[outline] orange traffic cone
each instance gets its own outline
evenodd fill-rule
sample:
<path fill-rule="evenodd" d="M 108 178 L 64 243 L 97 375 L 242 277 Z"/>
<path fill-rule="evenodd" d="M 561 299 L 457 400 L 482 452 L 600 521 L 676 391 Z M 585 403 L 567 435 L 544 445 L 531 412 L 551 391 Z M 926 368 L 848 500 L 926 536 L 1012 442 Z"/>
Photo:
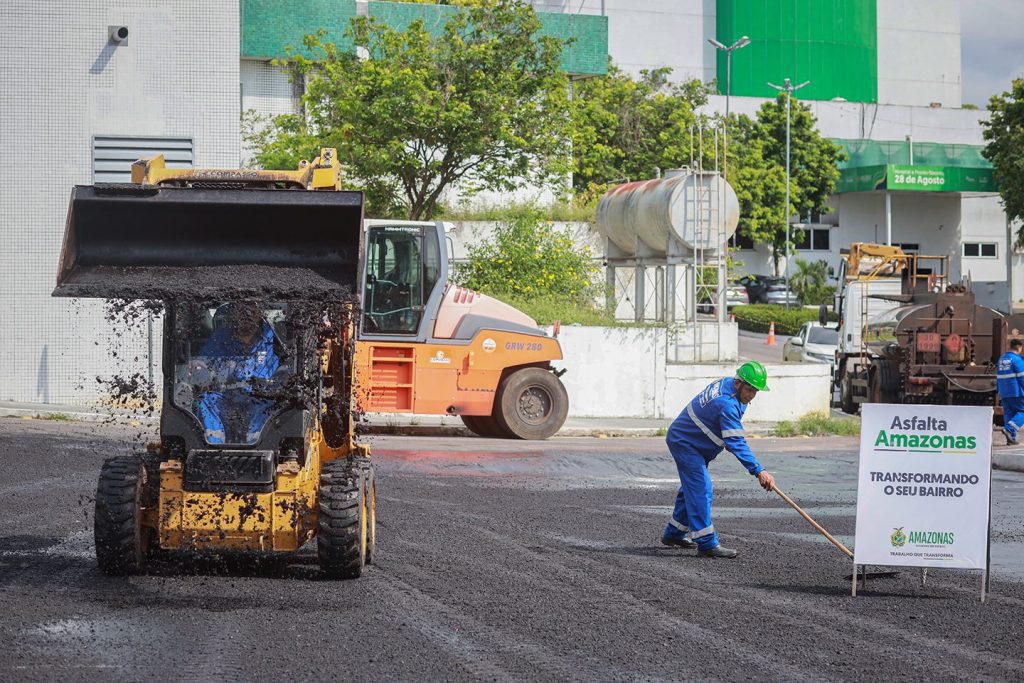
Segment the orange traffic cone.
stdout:
<path fill-rule="evenodd" d="M 770 325 L 767 338 L 764 345 L 771 346 L 776 346 L 775 333 L 774 322 L 772 321 Z"/>

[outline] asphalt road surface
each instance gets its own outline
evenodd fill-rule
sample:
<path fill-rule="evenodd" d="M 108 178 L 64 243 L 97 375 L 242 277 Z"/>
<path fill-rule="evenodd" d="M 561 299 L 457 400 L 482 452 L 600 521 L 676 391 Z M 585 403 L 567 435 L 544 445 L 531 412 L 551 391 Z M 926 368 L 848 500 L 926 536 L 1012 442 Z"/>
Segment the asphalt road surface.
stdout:
<path fill-rule="evenodd" d="M 765 363 L 781 363 L 783 356 L 783 346 L 790 337 L 776 334 L 776 344 L 768 347 L 765 343 L 768 335 L 740 330 L 738 340 L 740 358 L 755 360 Z"/>
<path fill-rule="evenodd" d="M 102 457 L 129 450 L 132 431 L 106 425 L 0 418 L 0 680 L 231 680 L 235 679 L 588 680 L 772 679 L 777 680 L 1019 680 L 1024 678 L 1024 475 L 996 472 L 993 492 L 994 524 L 991 602 L 979 605 L 977 573 L 932 571 L 923 589 L 912 571 L 870 582 L 865 594 L 849 597 L 849 562 L 776 497 L 760 490 L 732 457 L 724 454 L 711 468 L 716 480 L 716 523 L 724 544 L 742 551 L 738 560 L 711 560 L 657 544 L 678 484 L 661 439 L 561 439 L 532 443 L 465 438 L 373 438 L 380 496 L 378 561 L 358 581 L 321 581 L 310 549 L 285 566 L 190 560 L 157 566 L 149 575 L 114 579 L 97 571 L 91 544 L 92 493 Z M 754 447 L 788 493 L 849 545 L 854 527 L 856 445 L 854 439 L 753 440 Z"/>

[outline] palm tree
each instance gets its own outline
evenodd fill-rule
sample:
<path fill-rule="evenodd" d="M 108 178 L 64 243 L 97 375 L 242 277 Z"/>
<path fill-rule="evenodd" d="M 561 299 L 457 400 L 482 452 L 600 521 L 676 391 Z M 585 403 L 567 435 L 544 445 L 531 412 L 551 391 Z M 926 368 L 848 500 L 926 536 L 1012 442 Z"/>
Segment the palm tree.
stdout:
<path fill-rule="evenodd" d="M 790 286 L 802 303 L 806 303 L 807 296 L 827 284 L 828 268 L 827 262 L 823 260 L 809 262 L 796 258 L 795 263 L 797 272 L 790 277 Z"/>

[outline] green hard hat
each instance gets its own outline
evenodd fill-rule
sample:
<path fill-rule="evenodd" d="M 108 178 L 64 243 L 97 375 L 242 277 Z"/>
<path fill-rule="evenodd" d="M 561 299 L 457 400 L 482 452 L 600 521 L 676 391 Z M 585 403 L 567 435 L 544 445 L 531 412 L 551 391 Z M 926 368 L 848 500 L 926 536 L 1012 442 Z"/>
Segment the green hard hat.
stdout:
<path fill-rule="evenodd" d="M 736 376 L 739 379 L 760 391 L 769 391 L 767 384 L 767 373 L 765 367 L 760 363 L 756 361 L 750 361 L 743 364 L 737 371 Z"/>

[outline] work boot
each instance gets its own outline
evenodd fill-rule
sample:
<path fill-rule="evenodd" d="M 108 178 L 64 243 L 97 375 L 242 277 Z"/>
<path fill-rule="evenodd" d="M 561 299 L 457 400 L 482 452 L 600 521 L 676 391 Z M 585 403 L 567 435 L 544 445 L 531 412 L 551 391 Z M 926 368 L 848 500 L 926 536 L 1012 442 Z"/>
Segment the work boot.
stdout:
<path fill-rule="evenodd" d="M 720 546 L 716 546 L 705 550 L 698 550 L 698 557 L 721 558 L 726 558 L 731 559 L 738 556 L 738 551 Z"/>
<path fill-rule="evenodd" d="M 1006 445 L 1017 445 L 1017 440 L 1005 426 L 1001 429 L 1006 439 Z"/>
<path fill-rule="evenodd" d="M 685 549 L 693 549 L 697 547 L 697 543 L 687 538 L 675 538 L 667 536 L 662 536 L 661 543 L 666 546 L 679 547 Z"/>

